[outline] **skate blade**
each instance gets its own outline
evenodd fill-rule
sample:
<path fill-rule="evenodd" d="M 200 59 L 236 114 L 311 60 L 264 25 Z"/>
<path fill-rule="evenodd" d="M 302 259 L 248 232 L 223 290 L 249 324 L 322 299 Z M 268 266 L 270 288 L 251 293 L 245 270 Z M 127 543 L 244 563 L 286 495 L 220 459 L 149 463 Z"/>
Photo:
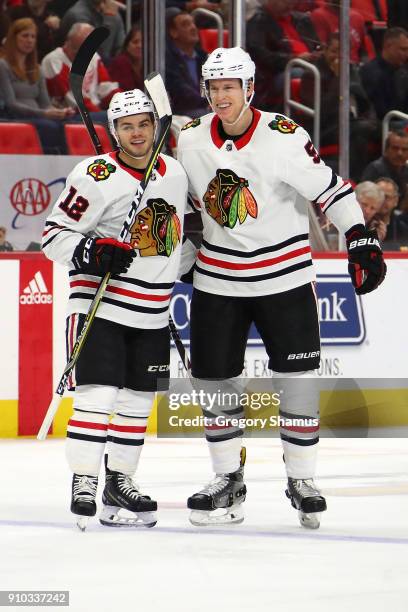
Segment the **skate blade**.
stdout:
<path fill-rule="evenodd" d="M 320 513 L 305 513 L 299 510 L 298 515 L 301 526 L 308 529 L 318 529 L 320 526 Z"/>
<path fill-rule="evenodd" d="M 88 516 L 79 516 L 76 523 L 80 531 L 85 532 L 86 529 L 88 524 L 89 518 Z"/>
<path fill-rule="evenodd" d="M 101 514 L 99 520 L 102 525 L 110 527 L 123 527 L 132 528 L 143 527 L 150 528 L 155 526 L 157 522 L 156 512 L 144 512 L 123 514 L 125 511 L 122 508 L 113 506 L 104 506 Z M 121 510 L 122 514 L 119 514 Z"/>
<path fill-rule="evenodd" d="M 189 517 L 190 523 L 195 526 L 211 526 L 233 524 L 241 524 L 244 520 L 244 512 L 241 504 L 224 509 L 219 509 L 211 511 L 192 510 Z"/>

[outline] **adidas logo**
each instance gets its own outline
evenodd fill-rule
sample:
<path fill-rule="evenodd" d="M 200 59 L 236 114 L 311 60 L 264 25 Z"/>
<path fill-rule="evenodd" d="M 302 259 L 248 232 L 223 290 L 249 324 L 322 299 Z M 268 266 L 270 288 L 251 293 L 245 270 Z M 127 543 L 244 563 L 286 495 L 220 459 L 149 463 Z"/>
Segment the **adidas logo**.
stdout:
<path fill-rule="evenodd" d="M 43 277 L 40 271 L 35 273 L 33 278 L 25 289 L 20 297 L 20 303 L 29 305 L 32 304 L 51 304 L 53 299 L 51 294 L 49 293 Z"/>

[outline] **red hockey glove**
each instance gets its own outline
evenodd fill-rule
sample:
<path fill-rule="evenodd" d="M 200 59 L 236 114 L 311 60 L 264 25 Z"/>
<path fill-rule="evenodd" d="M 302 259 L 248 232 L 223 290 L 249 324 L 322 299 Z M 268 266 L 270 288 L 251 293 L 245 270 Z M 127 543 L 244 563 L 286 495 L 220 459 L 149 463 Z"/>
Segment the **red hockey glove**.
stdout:
<path fill-rule="evenodd" d="M 356 294 L 363 294 L 371 292 L 379 286 L 383 281 L 385 277 L 387 268 L 383 258 L 382 250 L 375 230 L 368 230 L 361 224 L 354 226 L 345 233 L 347 243 L 348 257 L 349 262 L 348 269 Z"/>
<path fill-rule="evenodd" d="M 75 248 L 72 260 L 76 269 L 86 274 L 102 276 L 109 272 L 113 275 L 123 274 L 127 271 L 135 255 L 135 253 L 130 244 L 126 244 L 118 241 L 112 238 L 89 238 L 85 237 Z"/>

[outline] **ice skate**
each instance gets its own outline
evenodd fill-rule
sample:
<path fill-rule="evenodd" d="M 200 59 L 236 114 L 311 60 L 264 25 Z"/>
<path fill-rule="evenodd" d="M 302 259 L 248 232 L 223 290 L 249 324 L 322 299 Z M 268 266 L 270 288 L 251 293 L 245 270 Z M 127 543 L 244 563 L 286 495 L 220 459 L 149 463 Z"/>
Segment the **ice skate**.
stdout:
<path fill-rule="evenodd" d="M 297 509 L 300 523 L 304 527 L 310 529 L 317 529 L 320 525 L 320 513 L 327 509 L 325 498 L 321 495 L 319 490 L 315 486 L 313 479 L 295 479 L 289 477 L 286 491 L 286 495 L 291 501 L 292 506 Z"/>
<path fill-rule="evenodd" d="M 141 494 L 136 485 L 132 481 L 131 477 L 120 472 L 112 471 L 106 467 L 106 482 L 102 497 L 103 507 L 100 517 L 100 524 L 111 527 L 153 527 L 157 521 L 156 513 L 157 509 L 157 502 L 153 500 L 148 496 Z"/>
<path fill-rule="evenodd" d="M 216 474 L 215 478 L 205 487 L 200 491 L 188 498 L 187 503 L 188 508 L 192 510 L 189 519 L 192 524 L 196 526 L 202 526 L 237 523 L 242 523 L 244 519 L 242 504 L 245 500 L 247 490 L 243 479 L 244 475 L 245 449 L 241 449 L 241 466 L 237 471 L 225 474 Z"/>
<path fill-rule="evenodd" d="M 81 531 L 85 531 L 89 518 L 96 514 L 96 504 L 95 499 L 97 490 L 98 478 L 93 476 L 73 474 L 72 487 L 71 512 L 78 515 L 77 522 L 77 526 Z"/>

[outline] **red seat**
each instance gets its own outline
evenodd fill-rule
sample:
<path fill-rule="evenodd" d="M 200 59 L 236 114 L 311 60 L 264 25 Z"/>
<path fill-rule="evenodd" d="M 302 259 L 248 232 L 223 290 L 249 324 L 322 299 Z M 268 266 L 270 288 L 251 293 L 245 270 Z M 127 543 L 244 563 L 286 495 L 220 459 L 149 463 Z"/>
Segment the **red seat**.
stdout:
<path fill-rule="evenodd" d="M 90 137 L 86 128 L 83 124 L 65 124 L 64 128 L 68 154 L 73 155 L 77 155 L 90 156 L 96 153 Z M 111 151 L 113 148 L 106 130 L 103 125 L 95 124 L 95 129 L 101 143 L 104 152 Z"/>
<path fill-rule="evenodd" d="M 291 99 L 297 102 L 301 102 L 300 92 L 301 86 L 301 78 L 292 78 L 291 81 Z"/>
<path fill-rule="evenodd" d="M 203 49 L 208 53 L 210 53 L 218 47 L 218 29 L 199 29 L 200 42 Z M 228 35 L 228 30 L 223 30 L 223 46 L 228 47 L 229 36 Z"/>
<path fill-rule="evenodd" d="M 36 129 L 32 124 L 26 123 L 0 123 L 0 154 L 43 154 L 41 143 Z"/>

